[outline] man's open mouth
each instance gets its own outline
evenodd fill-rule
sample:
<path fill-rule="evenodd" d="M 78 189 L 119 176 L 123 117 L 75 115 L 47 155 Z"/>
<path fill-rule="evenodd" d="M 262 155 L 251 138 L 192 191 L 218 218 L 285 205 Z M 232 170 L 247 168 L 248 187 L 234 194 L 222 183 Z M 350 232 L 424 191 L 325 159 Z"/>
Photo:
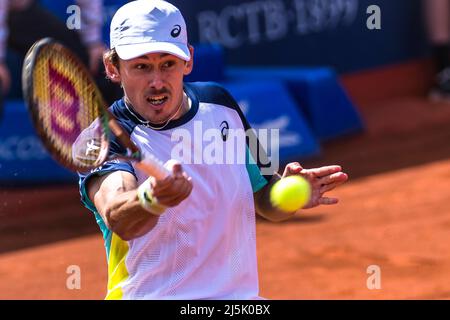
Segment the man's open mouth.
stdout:
<path fill-rule="evenodd" d="M 160 96 L 155 96 L 149 97 L 147 98 L 147 102 L 148 102 L 154 106 L 160 106 L 165 103 L 168 99 L 169 97 L 165 95 L 158 95 Z"/>
<path fill-rule="evenodd" d="M 164 108 L 165 104 L 169 99 L 169 96 L 165 95 L 161 94 L 163 95 L 153 96 L 147 97 L 147 101 L 150 105 L 155 111 L 160 111 Z"/>

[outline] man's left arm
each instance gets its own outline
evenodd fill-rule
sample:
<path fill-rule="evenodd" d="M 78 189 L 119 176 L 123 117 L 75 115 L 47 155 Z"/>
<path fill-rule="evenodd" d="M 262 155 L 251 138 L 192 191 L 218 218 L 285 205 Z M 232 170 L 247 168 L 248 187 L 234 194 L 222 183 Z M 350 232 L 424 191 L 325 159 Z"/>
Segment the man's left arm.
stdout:
<path fill-rule="evenodd" d="M 291 212 L 285 212 L 278 209 L 271 204 L 270 197 L 270 191 L 274 184 L 279 180 L 285 177 L 293 175 L 299 175 L 307 179 L 311 185 L 311 197 L 309 202 L 302 209 L 312 208 L 321 205 L 332 205 L 338 203 L 338 199 L 324 196 L 325 193 L 330 191 L 348 180 L 348 175 L 342 171 L 341 167 L 336 165 L 310 169 L 304 169 L 299 163 L 295 162 L 287 164 L 282 177 L 278 174 L 274 174 L 271 180 L 261 189 L 254 194 L 255 203 L 255 207 L 258 214 L 271 221 L 276 222 L 286 220 L 295 215 L 297 211 Z"/>

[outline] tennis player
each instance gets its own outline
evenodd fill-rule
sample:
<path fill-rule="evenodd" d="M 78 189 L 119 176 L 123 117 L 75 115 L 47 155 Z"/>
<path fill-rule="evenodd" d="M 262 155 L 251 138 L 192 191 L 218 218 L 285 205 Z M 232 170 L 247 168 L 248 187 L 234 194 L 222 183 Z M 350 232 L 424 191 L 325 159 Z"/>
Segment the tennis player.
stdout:
<path fill-rule="evenodd" d="M 236 102 L 225 89 L 214 83 L 183 83 L 183 77 L 192 71 L 194 48 L 188 44 L 186 25 L 181 12 L 168 2 L 157 0 L 140 0 L 127 3 L 117 11 L 111 23 L 111 50 L 103 58 L 109 78 L 123 86 L 124 98 L 114 103 L 110 109 L 122 126 L 128 130 L 133 141 L 145 152 L 150 152 L 166 162 L 171 174 L 166 179 L 158 181 L 143 174 L 130 163 L 117 160 L 109 162 L 87 174 L 80 174 L 80 190 L 83 202 L 94 214 L 104 236 L 108 262 L 108 299 L 259 299 L 255 230 L 255 212 L 272 221 L 280 221 L 292 217 L 295 213 L 280 212 L 269 203 L 270 188 L 281 177 L 277 174 L 263 174 L 257 157 L 250 153 L 250 145 L 244 148 L 248 154 L 248 163 L 210 164 L 200 161 L 182 163 L 173 159 L 172 151 L 181 145 L 194 153 L 205 148 L 209 141 L 191 143 L 191 139 L 174 139 L 174 132 L 193 133 L 196 124 L 201 123 L 203 130 L 219 130 L 224 120 L 230 130 L 247 130 L 249 126 Z M 306 170 L 297 163 L 290 163 L 284 170 L 283 176 L 302 175 L 311 182 L 313 190 L 311 199 L 307 207 L 336 204 L 339 199 L 322 196 L 327 192 L 346 181 L 347 176 L 338 165 Z M 112 153 L 126 152 L 113 142 Z M 225 144 L 231 142 L 225 138 L 219 142 Z"/>

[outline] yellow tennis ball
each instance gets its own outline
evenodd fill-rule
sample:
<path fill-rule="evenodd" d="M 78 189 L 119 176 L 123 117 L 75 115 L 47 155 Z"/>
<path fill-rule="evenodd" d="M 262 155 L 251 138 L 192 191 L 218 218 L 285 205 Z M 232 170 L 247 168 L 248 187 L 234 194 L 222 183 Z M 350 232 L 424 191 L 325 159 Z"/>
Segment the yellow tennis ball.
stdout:
<path fill-rule="evenodd" d="M 273 186 L 270 193 L 270 199 L 273 206 L 278 208 L 283 211 L 292 212 L 300 209 L 306 205 L 309 201 L 311 196 L 311 187 L 308 181 L 304 178 L 300 176 L 288 176 L 276 182 Z"/>

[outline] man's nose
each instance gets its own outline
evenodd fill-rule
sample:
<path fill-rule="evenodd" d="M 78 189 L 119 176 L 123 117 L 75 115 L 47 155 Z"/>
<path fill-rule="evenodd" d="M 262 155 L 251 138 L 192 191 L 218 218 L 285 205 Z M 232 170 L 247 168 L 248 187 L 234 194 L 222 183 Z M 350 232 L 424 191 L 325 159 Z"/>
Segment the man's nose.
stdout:
<path fill-rule="evenodd" d="M 148 83 L 150 87 L 156 89 L 156 90 L 160 90 L 164 87 L 164 83 L 163 78 L 161 72 L 155 71 L 157 72 L 153 72 L 150 76 L 149 83 Z"/>

